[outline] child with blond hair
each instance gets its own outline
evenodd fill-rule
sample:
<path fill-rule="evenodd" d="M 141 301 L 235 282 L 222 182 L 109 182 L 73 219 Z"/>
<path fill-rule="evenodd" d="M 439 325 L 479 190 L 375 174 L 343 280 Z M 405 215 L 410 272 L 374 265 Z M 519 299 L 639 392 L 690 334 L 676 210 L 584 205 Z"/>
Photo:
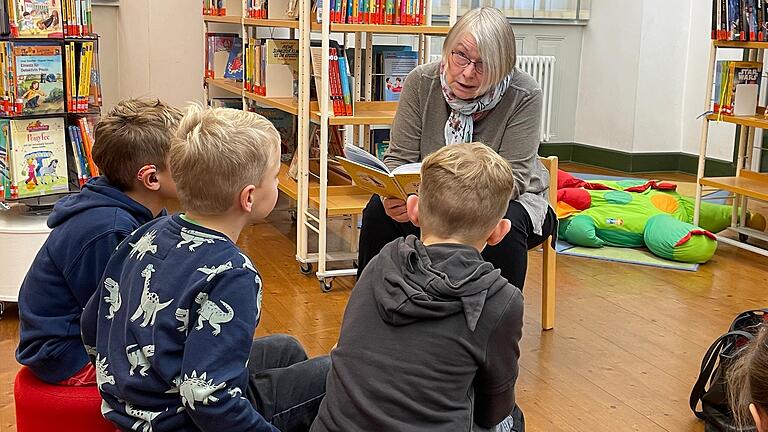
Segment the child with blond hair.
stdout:
<path fill-rule="evenodd" d="M 327 383 L 327 393 L 311 431 L 468 431 L 475 427 L 496 428 L 503 420 L 506 430 L 522 431 L 521 411 L 515 410 L 517 418 L 506 418 L 515 408 L 515 382 L 518 375 L 519 341 L 522 335 L 523 299 L 521 291 L 510 283 L 480 255 L 485 246 L 499 243 L 510 230 L 510 221 L 504 218 L 509 202 L 517 196 L 512 169 L 508 162 L 487 146 L 477 143 L 447 145 L 425 158 L 421 167 L 419 194 L 408 197 L 407 210 L 410 220 L 421 229 L 421 236 L 400 238 L 387 244 L 363 271 L 351 295 L 344 315 L 338 344 L 331 354 L 332 364 Z"/>
<path fill-rule="evenodd" d="M 207 109 L 192 105 L 183 118 L 170 151 L 170 167 L 183 213 L 161 218 L 140 228 L 121 244 L 107 265 L 99 293 L 92 298 L 83 315 L 83 341 L 90 347 L 102 396 L 104 416 L 123 430 L 183 431 L 305 431 L 313 421 L 325 387 L 325 378 L 329 366 L 327 357 L 308 360 L 303 348 L 291 337 L 280 335 L 252 340 L 261 312 L 262 278 L 252 262 L 235 244 L 245 226 L 268 215 L 276 205 L 281 138 L 271 123 L 258 114 L 225 108 Z"/>

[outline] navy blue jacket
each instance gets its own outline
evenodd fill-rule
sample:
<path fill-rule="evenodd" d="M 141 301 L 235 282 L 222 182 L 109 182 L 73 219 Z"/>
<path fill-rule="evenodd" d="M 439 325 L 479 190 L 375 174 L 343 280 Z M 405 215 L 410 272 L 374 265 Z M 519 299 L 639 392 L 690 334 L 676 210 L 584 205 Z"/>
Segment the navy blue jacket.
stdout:
<path fill-rule="evenodd" d="M 19 294 L 20 340 L 16 355 L 17 362 L 28 366 L 43 382 L 56 383 L 71 377 L 89 362 L 80 335 L 80 321 L 83 308 L 97 288 L 110 255 L 121 241 L 139 227 L 154 218 L 150 210 L 130 198 L 123 192 L 109 183 L 105 177 L 98 177 L 89 181 L 80 193 L 65 197 L 57 202 L 47 222 L 52 231 L 34 260 L 24 280 Z"/>
<path fill-rule="evenodd" d="M 247 366 L 254 333 L 259 317 L 261 298 L 261 279 L 249 258 L 223 234 L 183 220 L 179 215 L 158 218 L 142 227 L 124 241 L 109 260 L 99 289 L 86 306 L 82 319 L 82 337 L 96 368 L 97 383 L 104 401 L 102 414 L 123 430 L 180 431 L 276 432 L 275 428 L 265 420 L 245 397 L 249 376 Z"/>

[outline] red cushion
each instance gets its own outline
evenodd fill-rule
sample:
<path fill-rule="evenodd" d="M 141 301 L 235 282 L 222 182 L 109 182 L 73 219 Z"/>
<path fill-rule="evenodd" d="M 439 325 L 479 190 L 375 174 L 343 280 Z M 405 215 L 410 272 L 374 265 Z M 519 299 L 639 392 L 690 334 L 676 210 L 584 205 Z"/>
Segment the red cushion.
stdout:
<path fill-rule="evenodd" d="M 14 390 L 17 432 L 79 432 L 83 431 L 104 432 L 114 432 L 116 428 L 101 415 L 101 397 L 96 386 L 71 387 L 67 386 L 50 385 L 40 380 L 27 368 L 23 367 L 16 376 Z"/>

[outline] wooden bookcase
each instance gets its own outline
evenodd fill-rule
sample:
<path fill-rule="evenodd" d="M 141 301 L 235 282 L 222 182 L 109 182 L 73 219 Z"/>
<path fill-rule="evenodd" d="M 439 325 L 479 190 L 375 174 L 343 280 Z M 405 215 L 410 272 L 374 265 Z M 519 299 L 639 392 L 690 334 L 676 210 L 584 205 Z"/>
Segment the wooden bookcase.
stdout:
<path fill-rule="evenodd" d="M 752 146 L 748 143 L 754 142 L 755 129 L 768 129 L 768 118 L 765 114 L 765 108 L 759 107 L 756 116 L 734 116 L 711 114 L 703 117 L 698 162 L 694 224 L 698 224 L 701 204 L 704 188 L 726 190 L 733 194 L 734 202 L 731 225 L 728 230 L 738 233 L 739 241 L 719 234 L 717 237 L 718 241 L 729 244 L 767 256 L 768 250 L 747 243 L 747 238 L 752 237 L 768 241 L 768 234 L 748 228 L 746 224 L 746 209 L 750 199 L 768 202 L 768 174 L 749 170 Z M 734 176 L 726 177 L 705 177 L 705 166 L 709 123 L 713 121 L 721 121 L 741 126 L 736 155 L 736 172 Z M 749 60 L 762 62 L 768 42 L 712 41 L 705 102 L 705 109 L 710 112 L 713 87 L 714 71 L 717 59 L 717 49 L 722 48 L 735 48 L 744 50 Z"/>
<path fill-rule="evenodd" d="M 299 0 L 298 20 L 275 20 L 243 18 L 245 10 L 244 1 L 241 16 L 204 16 L 204 34 L 208 32 L 210 24 L 239 24 L 241 36 L 245 35 L 248 27 L 260 27 L 289 29 L 292 37 L 299 40 L 299 98 L 267 98 L 245 91 L 242 83 L 224 79 L 205 79 L 204 84 L 206 100 L 210 98 L 210 91 L 213 87 L 242 97 L 244 110 L 249 100 L 296 115 L 298 120 L 297 148 L 298 156 L 298 182 L 287 175 L 288 167 L 283 165 L 279 178 L 279 190 L 296 202 L 297 230 L 297 245 L 296 258 L 303 274 L 315 272 L 323 291 L 329 291 L 334 277 L 356 275 L 356 268 L 328 269 L 330 262 L 353 262 L 357 257 L 357 228 L 360 216 L 371 195 L 352 185 L 350 181 L 328 170 L 329 158 L 328 147 L 329 127 L 337 125 L 352 126 L 352 136 L 355 144 L 369 149 L 370 125 L 388 125 L 392 123 L 398 102 L 371 101 L 371 79 L 365 80 L 366 86 L 360 86 L 362 76 L 372 76 L 372 49 L 366 49 L 364 62 L 362 46 L 372 47 L 374 34 L 399 35 L 412 35 L 418 38 L 419 64 L 428 61 L 429 36 L 445 36 L 451 26 L 435 26 L 431 24 L 431 2 L 427 2 L 427 25 L 419 26 L 362 24 L 317 23 L 309 0 Z M 343 34 L 345 47 L 355 46 L 353 99 L 354 111 L 353 116 L 334 116 L 328 103 L 329 77 L 328 57 L 331 34 Z M 320 40 L 322 55 L 321 89 L 317 89 L 319 102 L 310 100 L 310 81 L 312 77 L 310 61 L 310 40 Z M 343 217 L 349 223 L 344 236 L 349 248 L 344 251 L 328 251 L 329 228 L 328 220 L 335 217 Z M 320 143 L 319 176 L 310 172 L 309 147 L 310 121 L 320 125 Z M 455 23 L 459 4 L 455 0 L 451 2 L 449 24 Z M 330 17 L 330 2 L 323 1 L 322 17 Z M 365 71 L 361 67 L 361 62 L 366 64 Z"/>

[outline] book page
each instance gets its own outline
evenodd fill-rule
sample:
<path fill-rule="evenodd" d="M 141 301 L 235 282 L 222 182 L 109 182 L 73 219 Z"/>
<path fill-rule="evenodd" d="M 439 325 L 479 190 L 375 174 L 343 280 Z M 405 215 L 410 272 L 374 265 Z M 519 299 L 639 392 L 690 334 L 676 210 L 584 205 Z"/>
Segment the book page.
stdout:
<path fill-rule="evenodd" d="M 367 166 L 388 175 L 390 171 L 384 163 L 377 158 L 366 151 L 354 145 L 344 145 L 344 151 L 346 158 L 359 164 Z"/>
<path fill-rule="evenodd" d="M 415 163 L 410 163 L 402 165 L 392 170 L 391 172 L 396 175 L 401 174 L 415 174 L 420 175 L 421 162 L 413 162 Z"/>

